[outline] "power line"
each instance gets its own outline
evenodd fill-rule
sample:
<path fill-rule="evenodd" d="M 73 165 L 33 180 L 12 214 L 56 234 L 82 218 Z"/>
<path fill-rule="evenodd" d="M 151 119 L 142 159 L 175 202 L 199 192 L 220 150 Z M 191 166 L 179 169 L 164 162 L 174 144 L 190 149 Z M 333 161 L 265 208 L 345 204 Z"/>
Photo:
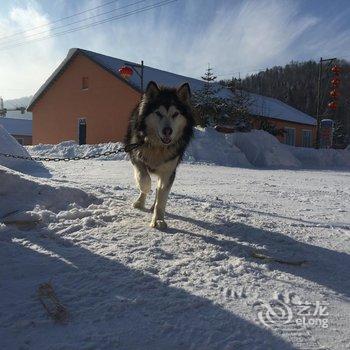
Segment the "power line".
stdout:
<path fill-rule="evenodd" d="M 45 37 L 39 38 L 24 42 L 13 45 L 2 47 L 0 47 L 0 50 L 4 50 L 13 48 L 25 45 L 29 43 L 40 41 L 59 36 L 78 31 L 99 25 L 112 21 L 124 18 L 130 16 L 134 14 L 145 12 L 155 8 L 161 7 L 177 1 L 179 0 L 165 0 L 160 2 L 140 8 L 140 9 L 130 11 L 120 15 L 111 17 L 100 21 L 94 22 L 84 26 L 73 28 L 69 30 L 57 33 L 54 33 Z"/>
<path fill-rule="evenodd" d="M 29 29 L 14 33 L 10 35 L 0 37 L 0 41 L 1 40 L 9 38 L 22 34 L 29 32 L 27 31 L 31 31 L 44 27 L 46 27 L 55 23 L 63 21 L 67 19 L 75 17 L 80 15 L 97 9 L 111 4 L 120 1 L 118 0 L 114 0 L 112 1 L 111 1 L 89 9 L 64 17 L 61 18 L 39 26 L 33 27 Z"/>
<path fill-rule="evenodd" d="M 92 16 L 69 23 L 51 28 L 51 29 L 43 31 L 38 33 L 34 33 L 26 36 L 26 38 L 40 35 L 42 34 L 51 33 L 52 30 L 55 30 L 60 28 L 64 28 L 72 25 L 75 24 L 87 21 L 94 18 L 120 10 L 129 7 L 133 6 L 146 1 L 147 0 L 139 0 L 139 1 L 123 6 L 105 12 Z M 23 41 L 21 38 L 19 41 L 15 42 L 10 42 L 11 46 L 14 45 L 22 43 Z M 6 45 L 6 41 L 5 43 L 0 43 L 0 46 Z"/>

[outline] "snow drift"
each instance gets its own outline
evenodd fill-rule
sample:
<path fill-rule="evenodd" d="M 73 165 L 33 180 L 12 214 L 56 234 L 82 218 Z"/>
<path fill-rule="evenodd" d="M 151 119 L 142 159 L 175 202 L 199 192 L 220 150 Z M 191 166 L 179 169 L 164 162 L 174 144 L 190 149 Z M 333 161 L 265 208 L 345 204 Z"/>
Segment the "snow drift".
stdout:
<path fill-rule="evenodd" d="M 21 145 L 17 141 L 14 137 L 13 137 L 4 129 L 2 125 L 0 125 L 0 153 L 10 154 L 15 155 L 27 157 L 30 155 L 26 149 Z M 22 159 L 8 158 L 0 155 L 0 165 L 4 166 L 11 169 L 23 172 L 27 172 L 41 170 L 45 170 L 42 164 L 38 162 L 34 162 Z"/>
<path fill-rule="evenodd" d="M 332 168 L 350 168 L 350 149 L 348 146 L 345 150 L 335 149 L 320 149 L 286 146 L 285 144 L 285 149 L 294 155 L 301 163 L 303 168 L 327 169 Z"/>
<path fill-rule="evenodd" d="M 246 156 L 249 162 L 256 167 L 291 168 L 299 168 L 302 164 L 288 150 L 283 148 L 281 143 L 273 136 L 266 132 L 259 130 L 253 130 L 249 133 L 235 133 L 226 135 L 226 139 L 229 144 L 241 150 Z"/>
<path fill-rule="evenodd" d="M 184 155 L 184 160 L 190 162 L 199 162 L 210 163 L 224 166 L 270 168 L 287 168 L 291 169 L 310 168 L 328 169 L 331 168 L 342 168 L 346 169 L 350 168 L 350 149 L 341 150 L 327 149 L 318 150 L 311 148 L 294 147 L 281 144 L 273 135 L 261 130 L 253 130 L 248 133 L 241 133 L 225 134 L 219 133 L 211 128 L 202 129 L 198 128 L 195 131 L 195 136 L 193 140 Z M 56 145 L 39 145 L 26 147 L 30 154 L 34 156 L 65 157 L 86 156 L 108 151 L 115 150 L 123 146 L 121 143 L 111 143 L 92 145 L 78 145 L 73 141 L 66 141 Z M 125 153 L 120 153 L 113 156 L 98 158 L 104 160 L 123 160 L 128 158 Z"/>
<path fill-rule="evenodd" d="M 40 144 L 32 146 L 27 146 L 27 149 L 32 156 L 37 156 L 58 157 L 62 158 L 81 157 L 95 155 L 99 153 L 103 153 L 109 151 L 114 151 L 118 149 L 123 147 L 123 143 L 105 143 L 93 145 L 79 145 L 74 141 L 65 141 L 58 144 Z M 128 156 L 123 152 L 106 157 L 101 157 L 98 159 L 105 160 L 120 160 L 127 159 Z"/>
<path fill-rule="evenodd" d="M 44 183 L 36 178 L 11 170 L 0 165 L 0 220 L 6 223 L 17 222 L 26 222 L 45 221 L 45 215 L 50 215 L 50 213 L 57 213 L 63 210 L 71 209 L 73 207 L 86 207 L 91 204 L 100 202 L 97 198 L 77 188 L 61 186 L 50 181 L 50 185 Z"/>
<path fill-rule="evenodd" d="M 185 153 L 184 160 L 192 162 L 203 162 L 226 166 L 251 167 L 253 166 L 248 160 L 244 152 L 233 144 L 228 143 L 224 135 L 219 133 L 212 128 L 202 129 L 195 129 L 195 136 L 193 140 Z"/>

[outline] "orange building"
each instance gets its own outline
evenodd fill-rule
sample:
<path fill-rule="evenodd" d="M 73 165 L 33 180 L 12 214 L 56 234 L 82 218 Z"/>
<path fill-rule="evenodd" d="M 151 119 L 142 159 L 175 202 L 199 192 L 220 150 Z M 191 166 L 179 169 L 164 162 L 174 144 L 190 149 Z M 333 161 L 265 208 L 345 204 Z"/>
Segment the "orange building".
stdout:
<path fill-rule="evenodd" d="M 66 58 L 47 80 L 34 96 L 28 108 L 33 114 L 33 144 L 44 143 L 57 143 L 67 140 L 74 140 L 80 143 L 92 144 L 113 141 L 122 141 L 126 131 L 128 119 L 131 112 L 139 100 L 141 95 L 140 77 L 135 73 L 127 80 L 120 76 L 119 69 L 125 65 L 134 65 L 134 63 L 89 51 L 75 48 L 70 50 Z M 280 137 L 280 141 L 293 145 L 310 147 L 315 137 L 315 119 L 275 99 L 252 94 L 253 104 L 249 108 L 257 127 L 263 118 L 285 131 L 284 135 Z M 151 79 L 162 85 L 176 86 L 188 81 L 193 91 L 203 88 L 203 81 L 179 75 L 145 66 L 143 72 L 144 87 Z M 227 97 L 232 93 L 225 88 L 220 93 Z"/>

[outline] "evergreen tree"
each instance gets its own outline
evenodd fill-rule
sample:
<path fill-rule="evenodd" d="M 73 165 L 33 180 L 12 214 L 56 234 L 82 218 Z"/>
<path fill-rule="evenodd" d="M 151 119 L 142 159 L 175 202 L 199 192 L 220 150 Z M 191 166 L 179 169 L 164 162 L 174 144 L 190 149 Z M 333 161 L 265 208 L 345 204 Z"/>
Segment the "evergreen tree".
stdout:
<path fill-rule="evenodd" d="M 251 124 L 249 118 L 248 106 L 252 103 L 250 95 L 241 90 L 231 89 L 232 93 L 232 97 L 225 98 L 218 96 L 218 94 L 222 88 L 220 85 L 215 83 L 217 77 L 212 73 L 212 68 L 208 65 L 207 70 L 202 78 L 204 81 L 203 89 L 195 91 L 193 98 L 194 106 L 199 116 L 199 124 L 203 126 L 222 124 L 234 126 L 237 131 L 251 131 Z"/>
<path fill-rule="evenodd" d="M 204 75 L 204 76 L 200 77 L 205 81 L 204 88 L 204 92 L 209 95 L 211 95 L 214 93 L 213 90 L 213 86 L 212 84 L 217 78 L 218 77 L 213 75 L 212 69 L 210 66 L 210 64 L 208 64 L 208 67 Z"/>
<path fill-rule="evenodd" d="M 235 79 L 235 84 L 231 85 L 230 89 L 232 93 L 232 98 L 226 100 L 227 107 L 227 114 L 229 118 L 229 124 L 233 126 L 237 131 L 246 132 L 252 129 L 250 118 L 249 106 L 253 103 L 253 99 L 252 99 L 250 94 L 242 90 L 241 85 L 241 79 Z"/>
<path fill-rule="evenodd" d="M 217 84 L 214 83 L 217 77 L 212 73 L 212 69 L 209 64 L 208 67 L 202 79 L 204 80 L 203 88 L 194 92 L 193 97 L 193 103 L 196 110 L 199 115 L 199 124 L 204 127 L 209 125 L 213 125 L 217 123 L 222 108 L 221 107 L 223 102 L 217 95 L 220 89 Z"/>

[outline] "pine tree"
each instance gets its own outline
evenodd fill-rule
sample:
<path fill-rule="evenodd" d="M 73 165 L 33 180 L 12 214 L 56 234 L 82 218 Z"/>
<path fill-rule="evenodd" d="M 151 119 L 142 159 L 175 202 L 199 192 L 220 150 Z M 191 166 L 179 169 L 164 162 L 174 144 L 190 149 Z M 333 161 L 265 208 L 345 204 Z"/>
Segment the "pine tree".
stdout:
<path fill-rule="evenodd" d="M 252 127 L 249 118 L 249 112 L 248 108 L 252 101 L 250 95 L 241 90 L 237 90 L 236 87 L 231 88 L 232 93 L 232 97 L 225 98 L 218 96 L 218 94 L 222 88 L 219 84 L 215 84 L 217 77 L 212 73 L 212 69 L 209 65 L 205 73 L 202 77 L 204 84 L 202 89 L 195 92 L 193 98 L 194 105 L 199 115 L 199 124 L 203 126 L 222 124 L 234 126 L 237 131 L 250 131 Z"/>
<path fill-rule="evenodd" d="M 214 76 L 212 69 L 210 66 L 210 64 L 208 64 L 208 67 L 204 75 L 204 76 L 200 77 L 205 81 L 204 88 L 204 92 L 209 95 L 213 95 L 214 91 L 213 92 L 213 87 L 212 83 L 217 79 L 217 76 Z"/>
<path fill-rule="evenodd" d="M 220 107 L 222 103 L 221 99 L 217 95 L 219 90 L 218 85 L 214 83 L 217 78 L 212 71 L 212 69 L 209 64 L 208 67 L 202 79 L 204 80 L 203 88 L 197 91 L 193 94 L 193 98 L 194 106 L 197 111 L 199 115 L 199 124 L 204 127 L 210 125 L 216 124 L 220 115 L 221 111 Z"/>
<path fill-rule="evenodd" d="M 227 119 L 226 123 L 234 126 L 235 130 L 242 132 L 247 132 L 252 129 L 252 125 L 250 120 L 250 116 L 249 107 L 253 102 L 250 94 L 242 90 L 241 83 L 241 79 L 232 78 L 231 84 L 229 86 L 233 96 L 229 99 L 226 99 L 228 121 Z"/>

